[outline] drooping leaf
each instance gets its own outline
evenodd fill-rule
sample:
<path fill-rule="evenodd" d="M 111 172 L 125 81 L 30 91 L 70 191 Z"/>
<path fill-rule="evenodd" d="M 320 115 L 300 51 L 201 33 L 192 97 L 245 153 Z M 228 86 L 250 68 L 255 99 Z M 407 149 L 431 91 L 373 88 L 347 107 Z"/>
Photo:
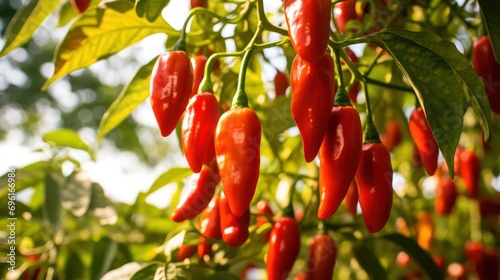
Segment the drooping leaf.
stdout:
<path fill-rule="evenodd" d="M 450 170 L 450 174 L 453 178 L 454 155 L 463 128 L 464 102 L 465 91 L 469 90 L 459 79 L 456 72 L 449 64 L 447 60 L 434 50 L 418 43 L 425 39 L 435 42 L 440 41 L 432 48 L 438 48 L 440 53 L 448 51 L 451 47 L 456 48 L 451 43 L 437 39 L 435 34 L 428 32 L 421 33 L 406 31 L 403 36 L 399 31 L 386 31 L 375 33 L 367 37 L 368 42 L 378 45 L 392 55 L 395 61 L 401 70 L 408 79 L 416 94 L 426 114 L 427 120 Z"/>
<path fill-rule="evenodd" d="M 73 214 L 77 217 L 80 217 L 87 212 L 90 203 L 92 190 L 92 183 L 87 173 L 81 170 L 75 170 L 67 179 L 66 183 L 61 189 L 61 202 L 62 206 Z"/>
<path fill-rule="evenodd" d="M 61 5 L 61 6 L 59 10 L 57 27 L 61 27 L 67 24 L 78 15 L 77 11 L 75 10 L 70 1 L 68 1 Z"/>
<path fill-rule="evenodd" d="M 91 275 L 91 279 L 100 279 L 108 271 L 111 266 L 113 260 L 114 260 L 118 247 L 118 243 L 108 237 L 104 237 L 98 241 L 94 246 L 92 256 Z"/>
<path fill-rule="evenodd" d="M 385 269 L 381 265 L 377 257 L 371 249 L 368 246 L 360 244 L 362 245 L 355 246 L 353 252 L 356 259 L 360 265 L 367 273 L 370 279 L 375 280 L 379 280 L 388 279 Z"/>
<path fill-rule="evenodd" d="M 57 129 L 47 133 L 43 136 L 43 140 L 49 144 L 54 147 L 68 147 L 78 149 L 85 151 L 90 155 L 92 159 L 95 159 L 95 155 L 93 149 L 86 143 L 85 143 L 75 131 L 67 129 Z"/>
<path fill-rule="evenodd" d="M 428 252 L 421 248 L 415 240 L 400 234 L 395 233 L 383 236 L 382 238 L 392 242 L 400 246 L 414 259 L 419 263 L 421 268 L 426 271 L 430 279 L 437 280 L 445 279 L 442 273 L 437 266 Z"/>
<path fill-rule="evenodd" d="M 114 280 L 131 279 L 132 276 L 143 267 L 143 264 L 142 264 L 138 262 L 130 262 L 132 263 L 127 263 L 123 265 L 122 266 L 108 272 L 99 279 L 103 280 Z M 151 278 L 141 278 L 144 279 L 153 279 Z"/>
<path fill-rule="evenodd" d="M 130 279 L 131 280 L 132 280 L 153 279 L 156 273 L 157 269 L 161 266 L 163 266 L 162 263 L 158 262 L 151 262 L 144 266 L 134 274 L 133 275 Z"/>
<path fill-rule="evenodd" d="M 92 187 L 92 194 L 89 206 L 87 211 L 98 219 L 101 225 L 107 225 L 116 223 L 118 219 L 117 213 L 111 201 L 106 197 L 102 188 L 99 184 L 93 182 Z"/>
<path fill-rule="evenodd" d="M 167 171 L 158 177 L 154 183 L 151 186 L 147 192 L 147 195 L 149 195 L 160 189 L 165 186 L 171 183 L 179 182 L 193 173 L 189 168 L 172 168 Z"/>
<path fill-rule="evenodd" d="M 498 11 L 500 11 L 500 1 L 478 0 L 478 1 L 483 18 L 485 24 L 489 34 L 493 47 L 496 61 L 500 64 L 500 18 L 498 15 Z"/>
<path fill-rule="evenodd" d="M 131 114 L 133 110 L 145 100 L 149 95 L 149 90 L 150 78 L 156 59 L 154 59 L 140 68 L 132 79 L 122 90 L 119 96 L 111 105 L 103 116 L 100 123 L 97 134 L 97 141 L 100 141 L 106 135 L 123 121 L 127 117 Z"/>
<path fill-rule="evenodd" d="M 152 22 L 156 20 L 161 14 L 162 10 L 167 6 L 170 1 L 171 0 L 137 0 L 136 3 L 136 12 L 139 17 L 143 17 L 145 16 L 148 21 Z"/>
<path fill-rule="evenodd" d="M 28 5 L 18 10 L 8 26 L 4 37 L 5 45 L 0 53 L 0 57 L 4 56 L 14 49 L 21 46 L 31 39 L 36 30 L 39 28 L 44 21 L 56 8 L 59 4 L 60 1 L 54 0 L 38 0 L 40 1 L 31 0 Z"/>
<path fill-rule="evenodd" d="M 45 184 L 44 195 L 45 201 L 43 205 L 45 214 L 47 218 L 50 222 L 55 232 L 60 226 L 61 218 L 61 189 L 65 182 L 65 178 L 59 173 L 52 172 L 48 172 L 45 177 Z"/>
<path fill-rule="evenodd" d="M 52 82 L 65 75 L 75 70 L 82 68 L 87 67 L 100 60 L 108 57 L 134 44 L 148 36 L 156 33 L 175 34 L 179 33 L 174 29 L 159 16 L 153 23 L 136 15 L 133 3 L 124 0 L 111 2 L 91 8 L 79 17 L 77 21 L 73 23 L 64 39 L 58 47 L 56 51 L 54 59 L 55 69 L 53 74 L 44 85 L 46 89 Z"/>

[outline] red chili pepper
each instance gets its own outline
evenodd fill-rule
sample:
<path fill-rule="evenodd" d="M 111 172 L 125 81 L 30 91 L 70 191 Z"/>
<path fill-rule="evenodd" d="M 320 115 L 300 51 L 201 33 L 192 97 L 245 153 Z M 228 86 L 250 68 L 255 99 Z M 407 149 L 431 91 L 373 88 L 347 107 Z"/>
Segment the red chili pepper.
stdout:
<path fill-rule="evenodd" d="M 221 227 L 220 210 L 220 199 L 221 198 L 217 197 L 212 200 L 208 206 L 202 211 L 200 219 L 200 233 L 205 236 L 212 239 L 218 240 L 222 238 Z M 203 237 L 200 238 L 200 243 L 198 246 L 198 255 L 202 258 L 206 255 L 210 254 L 212 244 Z"/>
<path fill-rule="evenodd" d="M 194 254 L 197 250 L 197 246 L 195 245 L 182 245 L 179 249 L 178 254 L 177 252 L 176 259 L 180 261 L 189 258 L 194 255 Z"/>
<path fill-rule="evenodd" d="M 351 20 L 353 20 L 357 19 L 356 6 L 356 0 L 345 0 L 347 1 L 343 1 L 336 4 L 334 10 L 335 19 L 340 33 L 344 33 L 346 24 Z"/>
<path fill-rule="evenodd" d="M 256 225 L 259 227 L 267 223 L 271 220 L 272 223 L 272 218 L 274 214 L 266 201 L 259 201 L 256 206 L 257 210 L 257 214 L 259 214 L 256 219 Z M 269 241 L 270 235 L 270 231 L 269 231 L 263 235 L 263 242 L 266 243 Z"/>
<path fill-rule="evenodd" d="M 205 55 L 196 55 L 191 59 L 193 70 L 193 84 L 191 93 L 190 97 L 192 97 L 198 93 L 198 91 L 200 84 L 204 77 L 204 69 L 208 59 Z"/>
<path fill-rule="evenodd" d="M 203 8 L 207 6 L 207 0 L 191 0 L 190 3 L 191 9 L 198 8 L 196 7 L 201 7 Z"/>
<path fill-rule="evenodd" d="M 331 0 L 284 0 L 283 5 L 286 20 L 290 38 L 293 47 L 297 54 L 305 60 L 313 62 L 319 60 L 326 50 L 330 32 L 331 8 Z"/>
<path fill-rule="evenodd" d="M 267 261 L 266 263 L 268 280 L 282 280 L 286 278 L 292 268 L 300 249 L 300 230 L 298 224 L 293 218 L 287 217 L 281 217 L 276 223 L 272 229 L 269 244 L 267 255 Z"/>
<path fill-rule="evenodd" d="M 416 227 L 417 237 L 417 241 L 420 246 L 425 250 L 429 251 L 433 248 L 434 240 L 434 234 L 435 228 L 433 220 L 431 214 L 427 212 L 422 212 L 417 216 L 418 220 Z"/>
<path fill-rule="evenodd" d="M 313 237 L 313 238 L 309 248 L 309 252 L 307 262 L 307 266 L 306 279 L 313 280 L 332 279 L 336 260 L 337 251 L 334 240 L 327 234 L 323 234 L 319 233 Z"/>
<path fill-rule="evenodd" d="M 402 142 L 402 134 L 401 127 L 398 121 L 394 119 L 387 122 L 384 135 L 380 136 L 382 143 L 387 147 L 389 151 L 391 151 Z"/>
<path fill-rule="evenodd" d="M 88 8 L 90 4 L 91 0 L 70 0 L 71 4 L 76 11 L 81 14 L 82 13 L 84 13 Z"/>
<path fill-rule="evenodd" d="M 475 153 L 472 151 L 463 150 L 460 154 L 460 162 L 461 160 L 460 169 L 460 175 L 464 180 L 465 184 L 465 188 L 468 196 L 472 198 L 477 198 L 479 191 L 479 182 L 481 169 L 479 160 Z"/>
<path fill-rule="evenodd" d="M 328 53 L 324 53 L 320 60 L 316 62 L 309 62 L 303 59 L 299 56 L 296 56 L 291 67 L 291 85 L 292 89 L 291 102 L 291 108 L 292 116 L 299 129 L 302 139 L 305 158 L 306 162 L 311 162 L 316 156 L 319 150 L 328 125 L 328 120 L 332 109 L 334 94 L 336 90 L 334 79 L 334 70 L 333 61 L 331 57 Z"/>
<path fill-rule="evenodd" d="M 500 65 L 496 62 L 492 45 L 489 36 L 481 36 L 478 40 L 474 42 L 473 47 L 472 62 L 477 74 L 483 78 L 487 96 L 490 104 L 491 109 L 495 114 L 500 114 Z"/>
<path fill-rule="evenodd" d="M 176 222 L 183 222 L 181 221 L 192 219 L 202 212 L 209 204 L 215 192 L 217 184 L 220 182 L 220 177 L 215 160 L 210 166 L 204 165 L 202 170 L 192 183 L 197 185 L 194 188 L 184 201 L 180 202 L 175 211 L 171 214 L 171 219 Z"/>
<path fill-rule="evenodd" d="M 361 155 L 363 133 L 360 118 L 358 112 L 351 106 L 334 106 L 331 112 L 327 129 L 320 149 L 319 158 L 319 181 L 320 203 L 318 211 L 318 219 L 326 219 L 335 213 L 342 202 L 356 173 L 359 163 Z"/>
<path fill-rule="evenodd" d="M 275 94 L 276 98 L 282 96 L 284 96 L 286 93 L 287 88 L 289 87 L 289 83 L 288 78 L 285 73 L 282 72 L 278 70 L 274 78 Z"/>
<path fill-rule="evenodd" d="M 241 216 L 247 212 L 252 199 L 254 195 L 259 176 L 260 160 L 261 125 L 257 115 L 251 108 L 238 108 L 238 107 L 225 112 L 221 117 L 216 128 L 215 141 L 215 148 L 217 161 L 225 194 L 232 212 L 237 216 Z"/>
<path fill-rule="evenodd" d="M 453 181 L 450 177 L 443 177 L 439 179 L 435 192 L 436 193 L 435 204 L 435 209 L 438 214 L 443 215 L 449 215 L 452 211 L 455 204 L 457 198 L 459 194 L 458 194 L 455 183 Z"/>
<path fill-rule="evenodd" d="M 218 121 L 220 117 L 219 105 L 215 96 L 211 93 L 207 92 L 203 92 L 192 97 L 186 109 L 182 124 L 181 139 L 182 147 L 191 170 L 196 173 L 200 172 L 203 164 L 208 164 L 214 159 L 215 155 L 214 136 Z"/>
<path fill-rule="evenodd" d="M 479 207 L 481 218 L 495 218 L 496 216 L 500 216 L 500 196 L 496 195 L 497 196 L 485 197 L 481 197 L 478 199 Z"/>
<path fill-rule="evenodd" d="M 183 113 L 187 106 L 192 88 L 193 78 L 193 72 L 190 60 L 186 52 L 182 51 L 173 51 L 160 55 L 154 67 L 151 78 L 151 84 L 150 88 L 151 94 L 150 99 L 153 111 L 159 127 L 161 135 L 165 137 L 169 135 L 175 128 Z"/>
<path fill-rule="evenodd" d="M 488 280 L 499 279 L 499 271 L 500 267 L 498 254 L 494 248 L 488 247 L 479 242 L 468 242 L 465 244 L 466 258 L 471 262 L 474 269 L 479 279 L 480 280 Z"/>
<path fill-rule="evenodd" d="M 347 211 L 353 215 L 357 215 L 357 209 L 358 199 L 359 201 L 357 189 L 358 188 L 357 183 L 355 177 L 351 182 L 351 183 L 348 190 L 344 200 L 345 200 L 346 206 Z"/>
<path fill-rule="evenodd" d="M 250 221 L 250 212 L 248 208 L 246 212 L 240 217 L 234 215 L 230 209 L 228 201 L 223 191 L 220 198 L 220 204 L 221 230 L 223 239 L 226 244 L 232 247 L 239 247 L 245 243 L 249 236 L 249 232 L 248 229 Z"/>
<path fill-rule="evenodd" d="M 429 175 L 433 175 L 437 168 L 437 163 L 439 152 L 439 148 L 437 144 L 436 140 L 430 127 L 425 116 L 425 114 L 422 108 L 418 106 L 412 113 L 410 117 L 409 126 L 410 133 L 423 160 L 424 165 L 426 170 Z"/>
<path fill-rule="evenodd" d="M 356 178 L 358 186 L 358 192 L 360 205 L 362 210 L 362 214 L 367 228 L 372 233 L 377 232 L 383 228 L 387 221 L 390 215 L 393 197 L 392 182 L 393 172 L 389 152 L 383 144 L 379 143 L 365 143 L 363 145 L 360 163 L 356 174 Z"/>

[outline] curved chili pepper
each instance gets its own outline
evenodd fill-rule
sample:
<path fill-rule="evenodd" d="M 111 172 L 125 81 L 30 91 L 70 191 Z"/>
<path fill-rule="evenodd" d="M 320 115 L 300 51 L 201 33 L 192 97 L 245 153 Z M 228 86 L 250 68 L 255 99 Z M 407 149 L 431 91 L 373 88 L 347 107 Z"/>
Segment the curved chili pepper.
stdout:
<path fill-rule="evenodd" d="M 220 198 L 220 204 L 221 230 L 223 239 L 226 244 L 232 247 L 240 247 L 248 239 L 249 235 L 248 229 L 250 221 L 250 212 L 248 208 L 246 212 L 240 217 L 234 215 L 231 210 L 227 199 L 223 191 Z"/>
<path fill-rule="evenodd" d="M 377 232 L 383 228 L 387 221 L 390 215 L 393 197 L 392 182 L 393 172 L 389 152 L 383 144 L 379 143 L 365 143 L 363 145 L 360 163 L 356 175 L 358 187 L 359 202 L 362 210 L 362 214 L 367 228 L 372 233 Z"/>
<path fill-rule="evenodd" d="M 202 170 L 194 182 L 196 186 L 187 197 L 185 200 L 180 202 L 176 210 L 172 213 L 171 218 L 174 222 L 181 222 L 185 220 L 192 219 L 202 212 L 207 207 L 214 195 L 217 185 L 220 181 L 220 177 L 218 171 L 217 166 L 214 161 L 210 166 L 204 165 Z"/>
<path fill-rule="evenodd" d="M 328 124 L 327 120 L 329 119 L 333 103 L 334 94 L 336 89 L 334 78 L 334 67 L 332 58 L 328 53 L 324 53 L 320 60 L 316 62 L 309 62 L 303 59 L 299 56 L 296 56 L 292 64 L 291 71 L 291 85 L 292 89 L 291 102 L 291 108 L 292 116 L 299 129 L 302 139 L 305 158 L 306 162 L 311 162 L 317 155 L 324 137 Z"/>
<path fill-rule="evenodd" d="M 477 74 L 483 78 L 487 96 L 490 104 L 491 109 L 495 114 L 500 114 L 500 64 L 496 62 L 493 49 L 490 38 L 487 36 L 481 36 L 478 40 L 474 42 L 473 47 L 472 62 Z"/>
<path fill-rule="evenodd" d="M 326 50 L 330 32 L 331 8 L 331 0 L 284 0 L 283 5 L 289 36 L 293 47 L 297 54 L 305 60 L 313 62 L 319 60 Z"/>
<path fill-rule="evenodd" d="M 327 234 L 323 234 L 319 233 L 313 237 L 311 244 L 309 248 L 309 252 L 307 262 L 307 266 L 306 279 L 311 280 L 315 280 L 332 279 L 335 265 L 336 261 L 337 251 L 334 240 Z"/>
<path fill-rule="evenodd" d="M 459 194 L 456 188 L 454 181 L 449 177 L 443 177 L 439 179 L 439 180 L 435 190 L 436 195 L 435 202 L 435 209 L 438 214 L 443 215 L 449 215 L 452 211 L 455 204 L 457 198 Z"/>
<path fill-rule="evenodd" d="M 281 217 L 276 223 L 272 229 L 269 244 L 267 255 L 267 261 L 266 263 L 268 280 L 282 280 L 286 278 L 292 268 L 300 249 L 300 230 L 298 224 L 293 218 L 287 217 Z"/>
<path fill-rule="evenodd" d="M 282 96 L 284 96 L 286 93 L 287 88 L 289 87 L 289 83 L 288 78 L 285 73 L 282 72 L 278 70 L 273 80 L 274 82 L 275 90 L 275 94 L 276 98 Z"/>
<path fill-rule="evenodd" d="M 439 152 L 439 148 L 437 144 L 436 140 L 430 127 L 425 116 L 425 114 L 422 108 L 418 106 L 412 113 L 410 117 L 409 123 L 409 127 L 410 133 L 414 141 L 422 159 L 426 170 L 429 175 L 433 175 L 437 168 L 437 163 Z"/>
<path fill-rule="evenodd" d="M 479 160 L 474 151 L 469 151 L 465 150 L 460 153 L 460 162 L 461 160 L 460 169 L 460 174 L 463 179 L 465 183 L 465 188 L 468 196 L 472 198 L 477 198 L 479 191 L 479 182 L 481 169 Z"/>
<path fill-rule="evenodd" d="M 356 215 L 357 213 L 358 196 L 357 187 L 358 189 L 357 183 L 355 178 L 354 177 L 350 185 L 344 200 L 345 200 L 346 206 L 345 204 L 347 211 L 353 215 Z"/>
<path fill-rule="evenodd" d="M 182 245 L 177 253 L 176 258 L 177 260 L 181 261 L 185 259 L 190 258 L 197 250 L 197 246 L 195 245 Z"/>
<path fill-rule="evenodd" d="M 181 143 L 185 156 L 192 171 L 196 173 L 200 172 L 203 164 L 208 164 L 214 159 L 215 155 L 214 136 L 217 123 L 220 117 L 219 105 L 215 96 L 211 93 L 207 92 L 203 92 L 192 97 L 186 109 L 182 124 L 181 137 Z"/>
<path fill-rule="evenodd" d="M 198 93 L 199 86 L 204 77 L 204 69 L 208 59 L 205 55 L 196 55 L 191 59 L 193 70 L 193 82 L 192 89 L 190 97 L 192 97 Z"/>
<path fill-rule="evenodd" d="M 266 201 L 259 201 L 256 206 L 257 210 L 257 214 L 259 214 L 256 219 L 256 225 L 259 227 L 269 222 L 270 218 L 271 220 L 274 214 Z M 267 231 L 263 236 L 263 242 L 266 243 L 269 241 L 271 231 Z"/>
<path fill-rule="evenodd" d="M 241 108 L 237 107 L 226 112 L 222 115 L 217 125 L 215 137 L 215 145 L 216 157 L 224 190 L 232 213 L 239 217 L 247 212 L 255 192 L 256 187 L 259 176 L 260 160 L 261 125 L 257 115 L 251 108 Z"/>
<path fill-rule="evenodd" d="M 151 78 L 150 93 L 151 91 L 150 99 L 153 111 L 156 119 L 159 126 L 160 132 L 163 137 L 169 136 L 175 128 L 183 113 L 187 106 L 192 88 L 193 78 L 193 72 L 190 60 L 186 52 L 182 51 L 173 51 L 160 55 L 154 67 Z"/>
<path fill-rule="evenodd" d="M 351 106 L 334 106 L 331 112 L 327 129 L 320 149 L 319 158 L 319 182 L 320 202 L 318 212 L 318 219 L 326 219 L 335 213 L 342 202 L 356 173 L 360 161 L 362 146 L 362 130 L 360 118 L 358 112 Z"/>
<path fill-rule="evenodd" d="M 212 239 L 218 240 L 222 238 L 221 228 L 220 209 L 220 198 L 216 196 L 210 203 L 207 207 L 202 211 L 200 219 L 200 233 L 205 236 Z M 198 255 L 203 259 L 205 255 L 209 255 L 210 253 L 212 244 L 204 237 L 200 237 L 200 243 L 198 246 Z"/>

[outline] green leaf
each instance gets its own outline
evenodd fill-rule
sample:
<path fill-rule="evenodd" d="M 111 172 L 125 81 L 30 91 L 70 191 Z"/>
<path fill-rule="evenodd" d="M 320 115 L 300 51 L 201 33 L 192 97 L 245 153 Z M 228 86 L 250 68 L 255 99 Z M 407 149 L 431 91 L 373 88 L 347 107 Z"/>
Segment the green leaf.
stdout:
<path fill-rule="evenodd" d="M 125 86 L 116 100 L 111 105 L 103 116 L 100 123 L 97 134 L 97 141 L 100 141 L 106 135 L 123 121 L 127 117 L 131 114 L 133 110 L 145 100 L 149 96 L 150 78 L 156 59 L 156 58 L 147 64 L 141 67 L 137 72 L 132 80 Z"/>
<path fill-rule="evenodd" d="M 129 279 L 144 265 L 138 262 L 131 262 L 125 264 L 120 267 L 110 271 L 105 274 L 100 280 L 118 280 Z"/>
<path fill-rule="evenodd" d="M 147 20 L 151 22 L 155 21 L 161 14 L 162 10 L 167 6 L 170 1 L 171 0 L 137 0 L 136 3 L 136 12 L 139 17 L 143 17 L 146 16 Z"/>
<path fill-rule="evenodd" d="M 44 88 L 47 88 L 52 82 L 65 75 L 75 70 L 82 68 L 87 67 L 100 60 L 108 57 L 139 41 L 148 36 L 156 33 L 175 34 L 179 33 L 160 17 L 153 22 L 138 17 L 134 10 L 134 5 L 129 1 L 121 1 L 107 2 L 105 4 L 90 8 L 83 14 L 78 19 L 70 28 L 65 38 L 57 48 L 54 59 L 55 68 L 54 73 L 45 83 Z"/>
<path fill-rule="evenodd" d="M 464 96 L 469 89 L 459 79 L 463 72 L 457 73 L 440 54 L 456 47 L 451 43 L 441 39 L 431 32 L 414 32 L 398 30 L 396 31 L 386 31 L 375 33 L 367 37 L 368 42 L 378 45 L 392 55 L 395 61 L 412 86 L 426 114 L 427 120 L 450 170 L 450 174 L 453 178 L 454 155 L 463 128 L 464 102 Z M 432 48 L 422 43 L 423 39 L 431 42 Z M 466 81 L 470 80 L 461 78 Z"/>
<path fill-rule="evenodd" d="M 74 251 L 71 251 L 68 256 L 66 261 L 65 268 L 65 275 L 67 279 L 82 279 L 83 276 L 84 266 L 80 257 L 79 254 Z"/>
<path fill-rule="evenodd" d="M 159 262 L 154 262 L 152 263 L 148 263 L 148 264 L 144 266 L 131 277 L 130 280 L 138 280 L 149 279 L 153 279 L 155 275 L 158 268 L 162 266 L 163 266 L 163 264 Z"/>
<path fill-rule="evenodd" d="M 4 197 L 7 196 L 8 188 L 10 183 L 12 183 L 12 179 L 9 183 L 9 178 L 14 178 L 15 188 L 16 192 L 20 191 L 33 186 L 43 181 L 49 165 L 48 161 L 39 161 L 18 169 L 14 168 L 11 170 L 15 172 L 8 172 L 3 175 L 0 179 L 0 197 Z"/>
<path fill-rule="evenodd" d="M 92 190 L 92 183 L 87 173 L 81 170 L 75 170 L 67 179 L 66 183 L 61 189 L 61 200 L 62 206 L 73 214 L 77 217 L 83 216 L 87 211 L 90 203 Z"/>
<path fill-rule="evenodd" d="M 14 49 L 21 46 L 31 39 L 36 30 L 39 28 L 44 21 L 55 9 L 59 4 L 60 1 L 54 0 L 37 0 L 39 1 L 32 0 L 28 5 L 18 10 L 8 26 L 4 37 L 5 45 L 0 53 L 0 57 L 4 56 Z"/>
<path fill-rule="evenodd" d="M 68 1 L 63 4 L 59 10 L 58 22 L 57 26 L 59 27 L 63 27 L 76 17 L 79 15 L 72 5 L 70 1 Z"/>
<path fill-rule="evenodd" d="M 420 264 L 421 268 L 425 270 L 428 275 L 430 279 L 444 279 L 443 275 L 433 260 L 433 259 L 429 253 L 421 248 L 415 240 L 407 237 L 400 234 L 395 233 L 383 236 L 382 238 L 392 242 L 400 246 L 414 259 Z"/>
<path fill-rule="evenodd" d="M 145 194 L 149 195 L 160 189 L 168 184 L 182 181 L 185 178 L 189 176 L 194 173 L 188 168 L 172 168 L 161 175 L 159 176 L 149 189 L 147 193 Z"/>
<path fill-rule="evenodd" d="M 118 219 L 117 213 L 111 201 L 106 197 L 102 188 L 99 184 L 93 182 L 92 187 L 92 194 L 89 206 L 87 211 L 98 219 L 100 224 L 102 225 L 115 224 Z"/>
<path fill-rule="evenodd" d="M 361 267 L 365 270 L 368 275 L 370 279 L 379 280 L 387 279 L 387 275 L 386 272 L 379 262 L 377 257 L 371 249 L 365 245 L 359 245 L 355 246 L 353 251 L 354 255 Z"/>
<path fill-rule="evenodd" d="M 500 64 L 500 17 L 498 17 L 498 11 L 500 11 L 500 1 L 482 0 L 478 0 L 479 5 L 482 13 L 484 22 L 489 34 L 493 47 L 496 61 Z"/>
<path fill-rule="evenodd" d="M 104 237 L 97 242 L 94 246 L 92 257 L 91 274 L 91 279 L 100 279 L 109 269 L 115 257 L 118 247 L 118 243 L 112 240 L 108 237 Z"/>
<path fill-rule="evenodd" d="M 81 139 L 79 135 L 75 131 L 67 129 L 58 129 L 47 133 L 43 136 L 43 140 L 53 147 L 68 147 L 78 149 L 85 151 L 90 155 L 93 160 L 95 160 L 95 155 L 93 149 Z"/>
<path fill-rule="evenodd" d="M 45 201 L 43 205 L 45 214 L 47 218 L 50 222 L 53 228 L 54 232 L 56 232 L 60 225 L 61 219 L 61 196 L 60 191 L 65 182 L 65 178 L 61 174 L 53 172 L 48 172 L 45 177 L 45 184 L 44 195 Z"/>

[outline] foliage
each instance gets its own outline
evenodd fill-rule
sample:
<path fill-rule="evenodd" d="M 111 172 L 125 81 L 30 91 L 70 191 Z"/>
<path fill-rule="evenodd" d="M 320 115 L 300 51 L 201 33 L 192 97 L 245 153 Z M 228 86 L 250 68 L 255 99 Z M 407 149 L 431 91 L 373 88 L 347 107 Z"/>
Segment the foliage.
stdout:
<path fill-rule="evenodd" d="M 264 1 L 212 0 L 203 8 L 192 9 L 184 26 L 187 54 L 214 52 L 205 72 L 222 109 L 230 106 L 242 74 L 249 105 L 258 115 L 262 128 L 260 176 L 252 203 L 250 237 L 239 249 L 215 240 L 210 257 L 200 258 L 196 255 L 184 261 L 175 258 L 181 245 L 198 245 L 201 236 L 197 219 L 176 224 L 168 217 L 176 208 L 193 172 L 180 166 L 167 170 L 131 205 L 113 202 L 106 197 L 101 186 L 91 181 L 82 166 L 82 157 L 73 157 L 75 150 L 85 154 L 84 160 L 94 160 L 99 147 L 85 142 L 77 132 L 84 125 L 95 131 L 95 142 L 112 141 L 119 147 L 134 151 L 150 165 L 168 153 L 156 146 L 150 150 L 142 146 L 137 124 L 129 115 L 149 97 L 150 78 L 155 59 L 142 64 L 118 93 L 117 88 L 100 84 L 99 79 L 87 69 L 97 62 L 116 57 L 119 53 L 154 34 L 166 34 L 165 46 L 169 51 L 183 34 L 160 15 L 171 6 L 168 0 L 140 0 L 92 1 L 89 8 L 81 14 L 74 12 L 69 1 L 33 1 L 18 10 L 6 9 L 11 16 L 0 57 L 19 50 L 30 52 L 30 61 L 16 62 L 29 79 L 21 85 L 8 85 L 0 97 L 3 101 L 0 109 L 11 107 L 29 110 L 46 101 L 60 112 L 60 122 L 55 130 L 43 134 L 48 158 L 15 170 L 16 191 L 30 190 L 32 194 L 28 203 L 16 201 L 18 258 L 23 263 L 15 273 L 9 272 L 4 262 L 0 266 L 7 280 L 39 268 L 40 278 L 57 279 L 240 279 L 251 267 L 259 278 L 264 278 L 267 246 L 262 240 L 272 227 L 272 222 L 257 227 L 255 205 L 260 200 L 268 201 L 276 214 L 269 222 L 275 221 L 285 213 L 289 200 L 293 203 L 301 232 L 301 250 L 290 275 L 296 275 L 307 267 L 308 240 L 318 232 L 318 162 L 305 163 L 301 139 L 290 111 L 290 93 L 276 98 L 270 77 L 277 70 L 289 74 L 295 53 L 288 36 L 281 3 L 264 7 Z M 479 241 L 493 248 L 500 248 L 499 213 L 486 213 L 482 202 L 489 197 L 499 198 L 498 189 L 493 188 L 493 180 L 500 172 L 500 116 L 491 112 L 483 82 L 470 63 L 473 42 L 481 35 L 490 34 L 497 60 L 500 61 L 500 28 L 497 15 L 500 9 L 493 1 L 391 1 L 359 0 L 364 17 L 348 21 L 343 32 L 331 32 L 328 51 L 338 51 L 344 62 L 341 76 L 349 90 L 360 82 L 364 90 L 354 105 L 368 128 L 371 119 L 381 136 L 387 137 L 386 124 L 395 119 L 400 125 L 402 141 L 390 151 L 394 173 L 394 201 L 388 223 L 380 232 L 371 235 L 366 228 L 361 214 L 350 215 L 344 205 L 322 224 L 338 245 L 334 279 L 394 279 L 425 272 L 430 279 L 452 277 L 438 267 L 434 259 L 440 255 L 448 263 L 464 263 L 473 276 L 474 268 L 463 247 L 466 242 Z M 429 177 L 414 158 L 415 145 L 408 130 L 408 117 L 417 104 L 421 104 L 443 157 L 435 175 Z M 481 162 L 479 198 L 468 198 L 457 164 L 457 146 L 476 152 Z M 435 188 L 439 178 L 453 176 L 460 194 L 452 213 L 445 217 L 434 212 Z M 83 94 L 90 88 L 94 99 L 88 103 L 81 97 L 77 105 L 67 112 L 52 95 L 36 93 L 49 92 L 60 81 L 67 81 L 74 92 Z M 31 40 L 47 17 L 57 18 L 57 27 L 66 27 L 65 36 L 54 46 L 52 41 L 44 48 Z M 147 203 L 145 199 L 165 187 L 176 189 L 167 209 L 160 209 Z M 31 65 L 45 64 L 48 51 L 53 53 L 54 72 L 47 78 Z M 7 205 L 9 178 L 8 172 L 0 178 L 1 205 Z M 26 131 L 36 130 L 42 117 L 33 115 L 22 123 Z M 92 116 L 86 124 L 74 116 L 82 109 L 92 110 Z M 243 50 L 253 49 L 246 71 L 241 71 Z M 403 265 L 395 260 L 403 250 L 413 261 Z M 349 46 L 360 56 L 359 62 L 353 62 L 346 53 Z M 432 222 L 423 226 L 422 213 L 430 214 Z M 6 227 L 8 213 L 1 212 L 2 228 Z M 11 128 L 0 125 L 3 138 Z M 210 68 L 217 57 L 220 66 L 217 70 Z"/>

